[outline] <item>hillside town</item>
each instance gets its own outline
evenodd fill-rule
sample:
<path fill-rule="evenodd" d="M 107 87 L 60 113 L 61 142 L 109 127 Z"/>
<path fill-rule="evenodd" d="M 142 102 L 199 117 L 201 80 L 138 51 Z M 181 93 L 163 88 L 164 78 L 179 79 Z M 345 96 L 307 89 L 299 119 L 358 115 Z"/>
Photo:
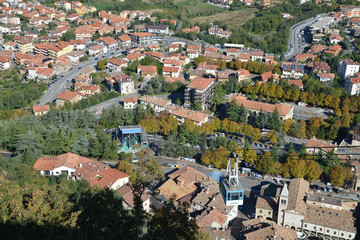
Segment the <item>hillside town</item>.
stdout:
<path fill-rule="evenodd" d="M 22 174 L 38 174 L 34 183 L 48 181 L 49 186 L 56 184 L 69 184 L 69 189 L 81 189 L 83 183 L 92 188 L 110 191 L 121 199 L 123 209 L 130 212 L 129 218 L 141 212 L 148 216 L 164 217 L 166 207 L 184 209 L 186 221 L 194 222 L 198 232 L 205 237 L 196 239 L 243 239 L 247 240 L 278 239 L 288 240 L 303 239 L 357 239 L 360 190 L 360 45 L 360 6 L 340 6 L 338 11 L 319 14 L 300 23 L 291 29 L 287 53 L 277 54 L 231 42 L 232 35 L 237 35 L 219 23 L 210 23 L 206 29 L 196 23 L 183 27 L 179 19 L 158 18 L 152 10 L 126 10 L 115 14 L 78 1 L 57 1 L 51 6 L 40 1 L 0 0 L 0 79 L 10 79 L 15 76 L 20 85 L 41 88 L 41 94 L 23 107 L 17 107 L 13 117 L 19 126 L 10 123 L 11 113 L 4 113 L 4 123 L 0 122 L 0 151 L 6 157 L 0 159 L 0 181 L 19 173 L 17 168 L 4 163 L 9 158 L 20 159 L 18 164 L 31 166 Z M 76 226 L 76 219 L 90 209 L 84 208 L 65 217 L 63 227 Z M 197 38 L 184 38 L 179 34 L 194 35 L 201 33 L 211 38 L 229 41 L 224 44 L 213 44 Z M 211 1 L 209 3 L 229 10 L 234 1 Z M 19 213 L 9 203 L 9 220 Z M 268 8 L 273 5 L 270 1 L 263 1 L 260 6 Z M 255 1 L 239 1 L 245 6 L 253 6 Z M 4 104 L 6 111 L 11 111 L 10 104 L 18 105 L 13 98 L 13 103 Z M 145 240 L 150 227 L 142 226 Z M 280 18 L 291 19 L 289 14 L 281 12 Z M 11 84 L 1 82 L 1 88 L 7 89 Z M 68 198 L 79 199 L 83 193 Z M 5 194 L 7 181 L 0 193 Z M 166 237 L 146 239 L 170 239 L 170 235 Z M 0 209 L 1 216 L 8 220 Z"/>

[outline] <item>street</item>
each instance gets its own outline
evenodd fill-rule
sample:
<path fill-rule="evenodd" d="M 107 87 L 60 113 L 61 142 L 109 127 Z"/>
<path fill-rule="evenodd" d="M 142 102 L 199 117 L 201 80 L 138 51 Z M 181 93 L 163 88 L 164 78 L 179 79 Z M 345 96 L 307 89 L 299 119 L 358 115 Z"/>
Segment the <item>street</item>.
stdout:
<path fill-rule="evenodd" d="M 290 28 L 290 34 L 288 47 L 288 51 L 284 55 L 286 60 L 290 60 L 297 54 L 298 54 L 302 53 L 306 45 L 305 46 L 305 41 L 303 40 L 302 31 L 305 27 L 310 25 L 316 22 L 320 17 L 323 17 L 327 14 L 321 14 L 317 16 L 312 18 L 307 19 L 299 23 L 298 23 Z"/>

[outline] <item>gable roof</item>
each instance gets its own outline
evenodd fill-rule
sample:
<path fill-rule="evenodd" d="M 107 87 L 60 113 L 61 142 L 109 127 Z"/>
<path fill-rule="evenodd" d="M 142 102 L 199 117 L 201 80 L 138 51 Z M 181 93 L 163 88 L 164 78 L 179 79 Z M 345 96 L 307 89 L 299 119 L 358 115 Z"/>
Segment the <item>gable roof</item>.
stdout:
<path fill-rule="evenodd" d="M 289 187 L 289 200 L 287 208 L 287 211 L 294 210 L 302 214 L 305 214 L 306 208 L 305 196 L 309 190 L 309 182 L 301 178 L 297 178 L 295 179 L 291 179 Z"/>
<path fill-rule="evenodd" d="M 48 111 L 50 110 L 50 106 L 49 105 L 37 106 L 39 105 L 34 105 L 33 108 L 33 112 L 35 113 Z"/>
<path fill-rule="evenodd" d="M 56 98 L 57 99 L 59 99 L 69 101 L 75 98 L 79 93 L 75 92 L 67 91 L 63 91 L 63 92 L 59 94 Z"/>
<path fill-rule="evenodd" d="M 116 190 L 118 191 L 118 193 L 122 196 L 123 200 L 132 208 L 134 207 L 134 199 L 133 192 L 130 186 L 129 185 L 125 185 Z M 144 202 L 151 198 L 145 192 L 141 195 L 141 199 L 143 203 Z"/>
<path fill-rule="evenodd" d="M 191 83 L 186 87 L 192 88 L 198 90 L 204 90 L 210 85 L 214 82 L 215 82 L 215 79 L 213 78 L 204 78 L 199 76 L 197 77 L 191 81 Z"/>

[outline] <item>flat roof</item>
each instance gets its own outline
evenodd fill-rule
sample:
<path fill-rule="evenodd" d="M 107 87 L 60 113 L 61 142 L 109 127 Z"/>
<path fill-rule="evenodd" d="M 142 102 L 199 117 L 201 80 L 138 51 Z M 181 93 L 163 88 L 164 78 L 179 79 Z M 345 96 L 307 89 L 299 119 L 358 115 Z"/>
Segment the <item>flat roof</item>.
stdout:
<path fill-rule="evenodd" d="M 221 178 L 223 182 L 227 192 L 238 191 L 243 191 L 243 188 L 241 184 L 240 179 L 239 180 L 239 185 L 229 184 L 228 178 L 229 177 L 225 176 Z"/>
<path fill-rule="evenodd" d="M 119 126 L 119 130 L 124 134 L 137 133 L 143 133 L 142 128 L 140 125 L 133 125 L 129 126 Z"/>

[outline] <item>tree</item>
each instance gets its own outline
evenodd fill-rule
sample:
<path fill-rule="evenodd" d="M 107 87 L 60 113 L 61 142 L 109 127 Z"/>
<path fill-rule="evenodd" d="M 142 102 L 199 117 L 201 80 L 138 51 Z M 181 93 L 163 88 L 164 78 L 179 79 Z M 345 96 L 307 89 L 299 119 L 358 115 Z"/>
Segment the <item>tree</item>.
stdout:
<path fill-rule="evenodd" d="M 340 166 L 334 166 L 329 169 L 329 175 L 330 181 L 334 187 L 339 186 L 345 185 L 344 184 L 347 177 L 347 172 L 345 168 Z"/>
<path fill-rule="evenodd" d="M 286 119 L 283 123 L 283 130 L 288 134 L 291 132 L 292 128 L 292 126 L 295 122 L 295 120 L 291 119 Z"/>
<path fill-rule="evenodd" d="M 226 168 L 227 164 L 227 161 L 230 153 L 227 149 L 222 146 L 221 146 L 216 150 L 215 151 L 213 155 L 214 162 L 213 164 L 215 168 Z"/>
<path fill-rule="evenodd" d="M 267 135 L 268 140 L 273 144 L 277 144 L 278 142 L 277 136 L 274 130 L 273 129 L 269 131 Z"/>
<path fill-rule="evenodd" d="M 258 160 L 255 162 L 256 168 L 256 169 L 265 174 L 268 174 L 273 172 L 274 170 L 274 164 L 273 157 L 272 157 L 270 152 L 265 152 L 265 154 L 260 156 Z"/>
<path fill-rule="evenodd" d="M 255 119 L 255 125 L 256 127 L 261 129 L 265 128 L 268 124 L 269 118 L 270 118 L 270 114 L 268 112 L 264 111 L 261 109 L 258 116 Z"/>
<path fill-rule="evenodd" d="M 261 132 L 259 128 L 255 128 L 254 130 L 253 128 L 252 134 L 252 136 L 251 134 L 253 140 L 256 141 L 258 141 L 262 136 Z"/>
<path fill-rule="evenodd" d="M 276 107 L 275 109 L 272 113 L 268 122 L 267 128 L 272 129 L 274 129 L 276 131 L 280 131 L 280 130 L 282 126 L 282 121 L 280 119 L 280 115 Z"/>
<path fill-rule="evenodd" d="M 202 109 L 202 107 L 200 103 L 196 102 L 194 102 L 191 107 L 191 109 L 197 111 L 201 111 Z"/>
<path fill-rule="evenodd" d="M 307 161 L 306 173 L 304 177 L 304 179 L 310 182 L 312 182 L 319 178 L 322 172 L 322 170 L 319 164 L 314 160 L 311 160 Z"/>
<path fill-rule="evenodd" d="M 102 70 L 106 69 L 106 60 L 99 60 L 97 63 L 97 69 Z"/>
<path fill-rule="evenodd" d="M 204 151 L 204 152 L 201 157 L 201 161 L 204 165 L 208 165 L 213 163 L 214 161 L 213 155 L 212 155 L 211 151 Z"/>

